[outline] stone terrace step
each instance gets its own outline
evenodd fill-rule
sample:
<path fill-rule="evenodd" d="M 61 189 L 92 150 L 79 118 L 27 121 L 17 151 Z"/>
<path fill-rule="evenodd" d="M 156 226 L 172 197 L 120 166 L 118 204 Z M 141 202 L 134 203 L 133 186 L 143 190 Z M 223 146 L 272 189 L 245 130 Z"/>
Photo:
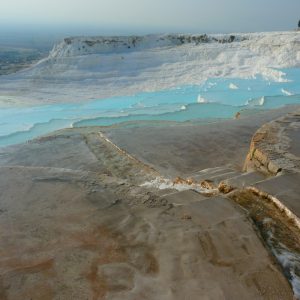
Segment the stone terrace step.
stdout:
<path fill-rule="evenodd" d="M 275 197 L 297 216 L 300 217 L 300 173 L 287 173 L 289 174 L 280 175 L 258 183 L 253 185 L 258 189 L 271 195 Z"/>
<path fill-rule="evenodd" d="M 206 197 L 200 194 L 195 191 L 191 190 L 186 190 L 184 191 L 183 191 L 172 193 L 168 195 L 163 196 L 162 198 L 168 201 L 168 203 L 175 205 L 188 205 L 192 203 L 201 201 L 209 199 Z"/>
<path fill-rule="evenodd" d="M 212 168 L 199 171 L 190 176 L 193 180 L 200 183 L 201 182 L 206 180 L 211 181 L 213 182 L 215 186 L 219 186 L 217 185 L 222 181 L 229 179 L 233 177 L 236 177 L 242 174 L 242 173 L 228 167 L 219 167 L 215 168 Z"/>
<path fill-rule="evenodd" d="M 233 171 L 229 171 L 231 172 L 228 172 L 215 176 L 210 177 L 209 179 L 217 183 L 222 182 L 220 181 L 225 180 L 231 178 L 236 177 L 242 174 L 240 173 L 242 172 Z"/>
<path fill-rule="evenodd" d="M 206 177 L 208 176 L 210 177 L 219 175 L 230 172 L 235 171 L 231 168 L 226 166 L 220 166 L 222 167 L 217 167 L 200 170 L 200 171 L 192 173 L 191 176 L 193 177 L 198 176 L 202 176 Z"/>
<path fill-rule="evenodd" d="M 244 173 L 239 175 L 222 181 L 222 184 L 224 184 L 231 187 L 241 189 L 252 185 L 262 181 L 266 179 L 266 177 L 264 174 L 257 172 L 247 172 L 249 173 Z"/>

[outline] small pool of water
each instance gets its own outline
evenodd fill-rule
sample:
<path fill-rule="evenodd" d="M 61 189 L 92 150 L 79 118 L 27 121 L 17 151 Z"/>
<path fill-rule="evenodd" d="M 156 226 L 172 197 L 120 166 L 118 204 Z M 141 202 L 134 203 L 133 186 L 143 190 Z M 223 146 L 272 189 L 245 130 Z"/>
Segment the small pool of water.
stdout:
<path fill-rule="evenodd" d="M 146 93 L 140 93 L 136 95 L 110 98 L 81 103 L 44 105 L 24 108 L 17 107 L 5 108 L 0 109 L 0 146 L 4 146 L 19 143 L 61 128 L 87 126 L 106 126 L 131 121 L 168 121 L 181 122 L 197 120 L 225 119 L 232 118 L 238 111 L 250 109 L 274 109 L 289 104 L 300 104 L 300 68 L 282 70 L 286 75 L 283 82 L 274 82 L 266 80 L 260 76 L 248 79 L 226 78 L 209 79 L 204 84 L 189 86 L 182 86 L 168 90 Z"/>

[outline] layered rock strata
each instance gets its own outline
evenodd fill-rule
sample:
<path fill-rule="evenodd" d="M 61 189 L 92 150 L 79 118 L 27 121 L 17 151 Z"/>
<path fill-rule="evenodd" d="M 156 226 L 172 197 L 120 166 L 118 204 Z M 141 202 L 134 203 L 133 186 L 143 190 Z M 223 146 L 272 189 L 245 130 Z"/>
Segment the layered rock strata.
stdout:
<path fill-rule="evenodd" d="M 263 125 L 254 135 L 251 142 L 250 149 L 245 162 L 245 171 L 257 170 L 270 175 L 275 175 L 284 170 L 290 172 L 292 171 L 299 172 L 300 168 L 300 158 L 289 150 L 292 147 L 291 142 L 292 141 L 291 136 L 294 132 L 300 128 L 300 111 L 292 113 Z M 293 143 L 298 143 L 297 139 L 293 139 Z"/>

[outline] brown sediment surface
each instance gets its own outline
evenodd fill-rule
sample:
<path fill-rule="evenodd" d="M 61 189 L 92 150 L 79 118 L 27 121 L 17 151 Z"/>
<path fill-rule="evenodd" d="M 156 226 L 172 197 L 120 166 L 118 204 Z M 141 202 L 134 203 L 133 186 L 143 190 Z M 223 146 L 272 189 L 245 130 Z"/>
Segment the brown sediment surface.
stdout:
<path fill-rule="evenodd" d="M 297 218 L 296 218 L 285 210 L 280 201 L 274 201 L 274 197 L 254 188 L 247 188 L 249 189 L 237 190 L 229 195 L 230 198 L 244 208 L 259 230 L 266 245 L 277 259 L 281 266 L 284 273 L 289 280 L 293 288 L 295 294 L 295 298 L 299 300 L 299 280 L 300 276 L 299 272 L 300 262 L 300 228 Z"/>
<path fill-rule="evenodd" d="M 300 191 L 300 149 L 299 145 L 300 131 L 300 111 L 296 109 L 294 111 L 263 125 L 262 127 L 257 130 L 252 139 L 250 149 L 245 162 L 245 168 L 249 172 L 236 177 L 230 178 L 220 183 L 218 190 L 223 191 L 230 188 L 233 192 L 229 193 L 228 197 L 244 208 L 248 215 L 255 223 L 263 238 L 267 246 L 277 259 L 290 282 L 293 288 L 296 299 L 300 299 L 300 218 L 300 203 L 299 199 Z"/>
<path fill-rule="evenodd" d="M 220 196 L 207 197 L 191 190 L 179 192 L 172 188 L 162 191 L 150 186 L 140 186 L 145 182 L 150 182 L 159 176 L 158 170 L 167 175 L 178 171 L 178 175 L 214 166 L 214 159 L 223 166 L 233 160 L 233 165 L 241 167 L 251 139 L 245 140 L 262 123 L 280 112 L 263 113 L 260 120 L 258 116 L 248 117 L 209 126 L 184 125 L 164 128 L 122 129 L 105 132 L 113 139 L 120 138 L 119 149 L 99 134 L 100 128 L 83 128 L 63 130 L 25 144 L 0 149 L 0 299 L 167 299 L 293 299 L 292 290 L 281 269 L 263 243 L 253 224 L 242 209 L 231 200 Z M 234 150 L 241 136 L 242 150 Z M 207 140 L 210 152 L 201 153 Z M 222 178 L 217 169 L 212 172 Z M 143 163 L 149 163 L 155 168 L 150 168 Z M 128 150 L 123 144 L 127 138 Z M 216 153 L 211 154 L 214 144 Z M 226 169 L 226 174 L 234 174 Z M 136 150 L 131 152 L 129 146 Z M 134 138 L 135 133 L 140 141 Z M 170 151 L 166 151 L 169 143 Z M 170 131 L 173 143 L 169 137 Z M 182 160 L 176 161 L 182 155 Z"/>
<path fill-rule="evenodd" d="M 291 139 L 290 149 L 290 153 L 294 154 L 299 156 L 300 150 L 300 143 L 299 134 L 299 130 L 295 131 L 291 131 L 289 135 Z"/>

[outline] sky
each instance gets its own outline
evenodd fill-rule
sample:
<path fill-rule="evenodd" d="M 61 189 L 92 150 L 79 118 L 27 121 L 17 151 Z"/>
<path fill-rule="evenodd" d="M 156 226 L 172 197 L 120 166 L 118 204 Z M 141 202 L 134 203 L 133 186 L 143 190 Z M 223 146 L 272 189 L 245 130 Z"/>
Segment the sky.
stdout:
<path fill-rule="evenodd" d="M 208 33 L 270 31 L 295 29 L 300 18 L 300 0 L 0 0 L 0 24 L 3 30 L 10 27 L 18 29 L 31 28 L 39 29 L 48 28 L 55 30 L 66 30 L 82 33 L 94 30 L 100 33 L 134 33 L 175 32 Z"/>

